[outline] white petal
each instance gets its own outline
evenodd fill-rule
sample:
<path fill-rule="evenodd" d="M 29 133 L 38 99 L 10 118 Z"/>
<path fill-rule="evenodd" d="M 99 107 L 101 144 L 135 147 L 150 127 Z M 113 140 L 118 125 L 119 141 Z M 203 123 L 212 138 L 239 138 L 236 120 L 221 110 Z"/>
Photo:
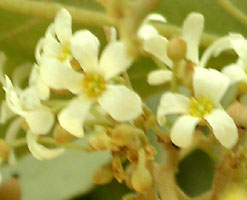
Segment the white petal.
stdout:
<path fill-rule="evenodd" d="M 47 100 L 49 98 L 50 94 L 50 90 L 47 84 L 45 83 L 40 75 L 40 68 L 39 66 L 35 64 L 33 67 L 29 80 L 29 86 L 31 87 L 35 87 L 36 90 L 40 99 L 43 100 Z"/>
<path fill-rule="evenodd" d="M 13 112 L 21 116 L 25 113 L 22 108 L 20 100 L 16 90 L 13 86 L 11 80 L 7 77 L 9 76 L 5 76 L 5 83 L 6 83 L 4 87 L 2 88 L 5 90 L 6 96 L 6 102 L 8 106 L 12 111 Z"/>
<path fill-rule="evenodd" d="M 128 68 L 132 63 L 133 59 L 127 55 L 126 49 L 124 43 L 120 42 L 113 42 L 111 43 L 110 43 L 106 46 L 101 55 L 100 62 L 99 64 L 100 68 L 104 73 L 106 79 L 109 79 L 115 76 L 120 74 L 122 72 L 126 71 Z"/>
<path fill-rule="evenodd" d="M 6 55 L 5 57 L 4 53 L 0 52 L 0 81 L 3 86 L 5 85 L 5 83 L 4 70 L 3 70 L 5 62 L 6 62 Z"/>
<path fill-rule="evenodd" d="M 75 58 L 80 64 L 82 68 L 85 72 L 91 72 L 98 71 L 98 58 L 99 48 L 100 44 L 98 38 L 88 30 L 80 30 L 82 31 L 77 31 L 74 35 L 72 39 L 71 44 L 72 53 Z"/>
<path fill-rule="evenodd" d="M 224 110 L 216 109 L 210 114 L 206 117 L 205 118 L 208 122 L 211 127 L 216 138 L 218 139 L 221 144 L 227 148 L 232 148 L 236 143 L 238 139 L 238 131 L 236 126 L 233 120 Z"/>
<path fill-rule="evenodd" d="M 13 84 L 16 88 L 21 89 L 24 81 L 25 81 L 26 77 L 27 79 L 29 75 L 31 70 L 32 66 L 30 63 L 27 63 L 17 67 L 14 71 L 12 76 Z"/>
<path fill-rule="evenodd" d="M 115 27 L 110 27 L 107 26 L 103 27 L 108 43 L 109 42 L 116 42 L 117 40 L 117 29 L 116 31 Z"/>
<path fill-rule="evenodd" d="M 172 65 L 172 61 L 168 58 L 167 54 L 167 50 L 168 41 L 165 37 L 158 35 L 153 37 L 152 37 L 144 41 L 143 48 L 145 51 L 151 54 L 159 59 L 168 66 L 171 67 Z"/>
<path fill-rule="evenodd" d="M 86 117 L 88 113 L 92 103 L 92 101 L 86 97 L 82 96 L 79 97 L 71 101 L 67 107 L 60 112 L 58 116 L 58 120 L 60 124 L 62 127 L 73 135 L 77 137 L 83 137 L 84 135 L 83 124 Z"/>
<path fill-rule="evenodd" d="M 200 119 L 189 115 L 183 115 L 176 120 L 171 130 L 171 141 L 176 145 L 182 148 L 186 148 L 190 146 L 193 140 L 193 134 L 195 130 L 197 124 L 199 123 Z"/>
<path fill-rule="evenodd" d="M 227 36 L 219 39 L 213 43 L 206 49 L 202 55 L 199 66 L 204 67 L 205 67 L 207 63 L 211 56 L 215 57 L 219 55 L 220 53 L 224 51 L 232 48 L 232 45 L 228 36 Z"/>
<path fill-rule="evenodd" d="M 20 93 L 19 97 L 21 105 L 24 110 L 32 110 L 36 108 L 37 107 L 41 106 L 41 103 L 37 93 L 36 90 L 30 87 L 27 87 L 25 90 Z"/>
<path fill-rule="evenodd" d="M 55 31 L 57 36 L 61 43 L 69 43 L 70 40 L 72 36 L 72 21 L 71 17 L 69 13 L 66 9 L 62 8 L 58 13 L 55 18 Z"/>
<path fill-rule="evenodd" d="M 27 145 L 30 151 L 35 158 L 39 160 L 49 160 L 54 158 L 60 155 L 64 152 L 64 150 L 63 148 L 59 148 L 49 149 L 38 143 L 38 136 L 34 134 L 29 131 L 27 134 L 26 138 L 27 140 Z"/>
<path fill-rule="evenodd" d="M 26 112 L 25 116 L 24 116 L 27 123 L 31 131 L 36 134 L 41 134 L 43 135 L 48 133 L 51 129 L 54 123 L 54 117 L 49 108 L 43 106 L 33 111 Z"/>
<path fill-rule="evenodd" d="M 240 66 L 236 64 L 232 64 L 232 65 L 227 66 L 223 68 L 222 73 L 226 75 L 228 77 L 229 77 L 232 83 L 236 83 L 242 81 L 243 81 L 247 82 L 247 76 L 245 72 Z"/>
<path fill-rule="evenodd" d="M 0 119 L 0 123 L 3 124 L 7 122 L 8 120 L 14 116 L 15 116 L 15 112 L 14 114 L 12 111 L 8 106 L 6 102 L 7 101 L 3 101 L 1 104 Z"/>
<path fill-rule="evenodd" d="M 186 54 L 187 59 L 188 59 L 195 63 L 198 63 L 199 51 L 199 46 L 201 35 L 203 31 L 204 27 L 204 16 L 198 13 L 192 13 L 188 15 L 184 22 L 182 32 L 183 39 L 186 41 L 187 47 L 187 56 Z"/>
<path fill-rule="evenodd" d="M 193 84 L 194 92 L 196 97 L 207 97 L 211 102 L 214 106 L 219 106 L 220 102 L 228 87 L 230 83 L 230 79 L 228 77 L 214 69 L 196 68 L 195 71 L 193 78 Z"/>
<path fill-rule="evenodd" d="M 229 34 L 230 41 L 234 50 L 235 50 L 239 57 L 243 59 L 247 59 L 247 41 L 243 36 L 239 34 L 235 34 L 231 33 L 232 34 Z"/>
<path fill-rule="evenodd" d="M 158 85 L 171 81 L 172 77 L 172 72 L 168 70 L 155 70 L 148 74 L 148 80 L 147 80 L 150 85 Z"/>
<path fill-rule="evenodd" d="M 40 70 L 41 76 L 44 81 L 49 87 L 60 90 L 61 89 L 67 89 L 71 91 L 73 93 L 77 93 L 81 91 L 82 89 L 82 83 L 83 77 L 82 73 L 77 72 L 68 66 L 62 63 L 55 59 L 45 59 L 42 64 L 40 68 Z"/>
<path fill-rule="evenodd" d="M 5 139 L 7 143 L 12 143 L 17 137 L 20 130 L 21 133 L 22 126 L 24 122 L 24 119 L 20 117 L 15 119 L 10 123 L 10 124 L 7 129 L 6 132 Z"/>
<path fill-rule="evenodd" d="M 142 25 L 139 29 L 137 34 L 139 38 L 143 39 L 144 41 L 151 38 L 155 36 L 158 36 L 159 34 L 157 30 L 151 25 L 147 24 L 143 24 L 145 25 Z"/>
<path fill-rule="evenodd" d="M 167 92 L 163 94 L 160 100 L 160 103 L 158 107 L 157 115 L 158 119 L 163 119 L 165 115 L 174 114 L 184 114 L 189 112 L 189 106 L 190 102 L 189 98 L 183 95 L 177 94 L 171 92 Z"/>
<path fill-rule="evenodd" d="M 154 21 L 166 23 L 167 22 L 165 18 L 161 15 L 156 13 L 152 13 L 146 16 L 148 17 L 145 18 L 145 22 L 152 21 Z"/>
<path fill-rule="evenodd" d="M 120 85 L 108 85 L 107 87 L 107 91 L 100 97 L 99 97 L 98 101 L 102 108 L 112 116 L 115 120 L 120 121 L 125 121 L 132 120 L 138 117 L 142 112 L 142 102 L 139 96 L 134 92 L 124 86 Z"/>

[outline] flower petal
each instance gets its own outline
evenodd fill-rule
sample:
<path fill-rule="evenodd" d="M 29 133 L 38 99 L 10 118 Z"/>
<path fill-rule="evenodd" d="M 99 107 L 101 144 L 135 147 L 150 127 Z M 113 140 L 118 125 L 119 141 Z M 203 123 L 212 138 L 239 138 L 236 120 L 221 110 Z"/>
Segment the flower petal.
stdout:
<path fill-rule="evenodd" d="M 67 10 L 63 8 L 63 9 L 60 10 L 57 15 L 56 14 L 54 25 L 55 23 L 55 31 L 57 36 L 61 43 L 66 44 L 64 43 L 69 43 L 72 36 L 72 21 L 71 16 Z"/>
<path fill-rule="evenodd" d="M 15 116 L 15 112 L 14 114 L 12 111 L 8 106 L 6 102 L 7 101 L 2 101 L 1 105 L 0 118 L 0 122 L 1 124 L 5 124 L 8 120 L 14 116 Z"/>
<path fill-rule="evenodd" d="M 230 40 L 228 36 L 224 37 L 223 37 L 217 40 L 206 49 L 202 55 L 199 66 L 204 67 L 205 67 L 207 63 L 211 56 L 215 57 L 219 55 L 220 53 L 224 51 L 232 48 L 232 46 Z"/>
<path fill-rule="evenodd" d="M 171 81 L 172 77 L 172 72 L 168 70 L 155 70 L 148 74 L 148 80 L 147 80 L 150 85 L 158 85 Z"/>
<path fill-rule="evenodd" d="M 54 123 L 54 117 L 49 108 L 43 106 L 35 110 L 26 112 L 25 116 L 24 117 L 30 129 L 33 133 L 38 135 L 41 134 L 43 135 L 48 133 L 51 129 Z"/>
<path fill-rule="evenodd" d="M 187 59 L 188 59 L 197 64 L 199 60 L 198 58 L 199 56 L 199 46 L 201 35 L 203 31 L 204 27 L 204 16 L 198 13 L 192 13 L 188 15 L 184 22 L 182 32 L 183 39 L 186 41 L 187 45 L 187 56 L 186 54 Z"/>
<path fill-rule="evenodd" d="M 75 71 L 71 68 L 55 59 L 44 59 L 40 68 L 41 77 L 48 86 L 54 89 L 59 89 L 57 90 L 63 89 L 67 89 L 73 93 L 77 93 L 81 91 L 82 89 L 82 85 L 83 75 L 80 73 Z"/>
<path fill-rule="evenodd" d="M 247 59 L 247 40 L 240 34 L 236 34 L 230 33 L 232 34 L 229 34 L 230 41 L 234 50 L 235 50 L 239 57 L 243 59 Z"/>
<path fill-rule="evenodd" d="M 72 53 L 75 58 L 80 64 L 82 68 L 85 72 L 91 72 L 98 71 L 98 58 L 99 48 L 100 44 L 98 38 L 88 30 L 80 30 L 82 31 L 77 31 L 74 35 L 71 41 L 71 47 Z"/>
<path fill-rule="evenodd" d="M 158 36 L 159 34 L 157 30 L 151 25 L 143 23 L 145 24 L 141 26 L 138 31 L 137 34 L 139 38 L 144 40 L 144 41 L 151 38 L 155 36 Z"/>
<path fill-rule="evenodd" d="M 159 104 L 157 113 L 158 121 L 161 121 L 158 119 L 163 119 L 164 116 L 171 114 L 184 114 L 189 112 L 189 105 L 190 101 L 189 98 L 183 95 L 177 94 L 175 94 L 171 92 L 167 92 L 163 94 L 160 100 L 160 104 Z"/>
<path fill-rule="evenodd" d="M 210 114 L 206 117 L 205 118 L 211 127 L 214 134 L 221 144 L 227 148 L 232 148 L 236 143 L 238 139 L 238 131 L 236 126 L 233 120 L 224 110 L 216 109 Z"/>
<path fill-rule="evenodd" d="M 133 59 L 129 56 L 127 54 L 126 48 L 123 42 L 111 42 L 106 46 L 101 55 L 99 64 L 100 68 L 104 73 L 106 79 L 109 79 L 120 74 L 128 69 L 132 63 Z"/>
<path fill-rule="evenodd" d="M 145 20 L 144 24 L 145 22 L 154 21 L 166 23 L 168 21 L 161 15 L 156 13 L 152 13 L 148 15 L 147 16 L 145 19 Z"/>
<path fill-rule="evenodd" d="M 35 158 L 39 160 L 49 160 L 54 158 L 60 155 L 64 152 L 64 150 L 63 148 L 59 148 L 49 149 L 38 143 L 38 136 L 29 131 L 27 134 L 26 138 L 27 140 L 27 145 L 30 151 Z"/>
<path fill-rule="evenodd" d="M 174 144 L 182 148 L 186 148 L 190 146 L 193 140 L 193 134 L 195 130 L 197 124 L 199 123 L 200 119 L 189 115 L 183 115 L 176 120 L 171 130 L 171 139 Z"/>
<path fill-rule="evenodd" d="M 68 106 L 61 111 L 58 116 L 58 120 L 60 124 L 62 127 L 73 135 L 77 137 L 83 137 L 84 135 L 83 124 L 86 117 L 88 113 L 92 103 L 92 101 L 88 99 L 88 98 L 81 95 L 80 97 L 76 98 L 70 102 Z"/>
<path fill-rule="evenodd" d="M 140 98 L 137 94 L 126 87 L 121 85 L 108 85 L 107 87 L 107 91 L 100 97 L 99 97 L 98 101 L 102 108 L 112 116 L 115 120 L 120 121 L 125 121 L 132 120 L 138 117 L 142 112 L 142 102 Z"/>
<path fill-rule="evenodd" d="M 236 83 L 242 81 L 243 81 L 247 82 L 247 76 L 245 72 L 242 68 L 242 67 L 237 64 L 233 64 L 228 66 L 227 66 L 223 68 L 222 73 L 226 75 L 228 77 L 229 77 L 232 83 Z"/>
<path fill-rule="evenodd" d="M 193 78 L 193 85 L 195 96 L 196 97 L 207 97 L 211 102 L 214 106 L 219 106 L 222 98 L 228 88 L 229 84 L 230 84 L 230 80 L 228 77 L 214 69 L 196 68 L 195 71 Z"/>
<path fill-rule="evenodd" d="M 158 35 L 156 36 L 154 36 L 144 41 L 143 48 L 145 51 L 151 54 L 159 59 L 168 66 L 171 67 L 172 67 L 172 61 L 168 58 L 167 53 L 167 49 L 168 41 L 165 37 Z"/>

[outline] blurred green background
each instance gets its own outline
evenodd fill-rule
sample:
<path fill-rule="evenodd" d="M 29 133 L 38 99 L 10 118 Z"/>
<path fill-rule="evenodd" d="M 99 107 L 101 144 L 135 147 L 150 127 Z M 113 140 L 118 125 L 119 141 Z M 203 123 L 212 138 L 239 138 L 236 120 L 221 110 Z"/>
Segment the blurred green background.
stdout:
<path fill-rule="evenodd" d="M 70 199 L 77 196 L 76 200 L 117 200 L 129 190 L 126 187 L 115 182 L 115 181 L 105 186 L 94 187 L 92 183 L 92 175 L 94 170 L 103 163 L 108 162 L 111 157 L 106 153 L 102 153 L 89 155 L 85 153 L 69 151 L 63 156 L 52 161 L 37 162 L 29 156 L 24 156 L 18 165 L 1 169 L 5 180 L 14 173 L 19 173 L 24 195 L 23 200 L 39 200 L 43 199 L 50 200 L 63 200 Z M 38 40 L 43 36 L 47 27 L 51 21 L 18 14 L 2 10 L 0 6 L 0 50 L 4 52 L 8 57 L 8 61 L 6 65 L 6 73 L 11 76 L 14 69 L 21 64 L 29 62 L 34 63 L 34 50 Z M 212 0 L 161 0 L 157 12 L 165 16 L 169 24 L 173 24 L 181 26 L 184 19 L 190 12 L 201 12 L 205 17 L 205 32 L 222 36 L 230 32 L 238 32 L 246 36 L 247 30 L 243 25 L 223 10 Z M 203 152 L 198 150 L 180 163 L 180 171 L 177 177 L 179 184 L 188 195 L 195 196 L 209 189 L 211 185 L 214 167 L 214 162 Z M 155 68 L 154 62 L 148 58 L 140 58 L 129 71 L 130 77 L 134 87 L 141 95 L 155 110 L 158 100 L 159 95 L 165 90 L 166 86 L 154 87 L 149 87 L 145 80 L 148 72 Z M 103 11 L 103 8 L 93 0 L 49 0 L 59 3 L 92 10 Z M 102 40 L 102 47 L 106 43 L 102 28 L 73 24 L 73 30 L 88 28 Z M 219 68 L 234 58 L 229 55 L 225 55 L 215 59 L 211 62 L 212 67 Z M 235 5 L 247 15 L 247 0 L 232 0 Z M 1 137 L 4 136 L 4 131 L 6 127 L 1 127 Z M 0 95 L 1 99 L 5 98 L 2 89 Z M 160 154 L 161 157 L 164 161 L 164 154 Z M 86 139 L 77 142 L 83 143 Z"/>

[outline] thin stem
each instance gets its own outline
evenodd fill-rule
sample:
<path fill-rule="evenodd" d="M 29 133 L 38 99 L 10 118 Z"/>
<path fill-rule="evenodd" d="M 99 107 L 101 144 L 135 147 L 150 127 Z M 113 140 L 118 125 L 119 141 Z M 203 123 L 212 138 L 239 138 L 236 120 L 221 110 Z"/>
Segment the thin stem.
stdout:
<path fill-rule="evenodd" d="M 240 22 L 245 26 L 247 26 L 247 16 L 235 6 L 228 0 L 214 0 L 214 2 L 215 2 L 222 8 L 232 16 Z"/>
<path fill-rule="evenodd" d="M 81 8 L 77 8 L 72 6 L 61 5 L 56 3 L 48 2 L 42 2 L 30 0 L 5 0 L 0 2 L 0 9 L 14 12 L 22 14 L 46 19 L 53 20 L 58 10 L 62 7 L 66 8 L 70 13 L 73 19 L 73 22 L 76 23 L 86 25 L 102 27 L 104 25 L 112 25 L 111 20 L 102 13 L 94 11 L 85 10 Z M 164 24 L 156 23 L 152 24 L 157 28 L 160 33 L 166 37 L 170 38 L 175 35 L 181 35 L 181 28 L 173 25 Z M 214 35 L 204 33 L 202 34 L 201 45 L 203 48 L 209 46 L 213 42 L 219 38 Z"/>

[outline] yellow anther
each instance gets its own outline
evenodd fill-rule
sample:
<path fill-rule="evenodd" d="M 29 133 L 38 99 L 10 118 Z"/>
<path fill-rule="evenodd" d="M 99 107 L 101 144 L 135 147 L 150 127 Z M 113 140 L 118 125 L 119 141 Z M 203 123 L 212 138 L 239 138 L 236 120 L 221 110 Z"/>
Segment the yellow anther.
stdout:
<path fill-rule="evenodd" d="M 72 54 L 70 45 L 68 44 L 62 46 L 60 54 L 58 55 L 58 59 L 62 62 L 63 62 L 68 59 L 72 58 Z"/>
<path fill-rule="evenodd" d="M 82 84 L 83 84 L 83 86 L 84 92 L 89 96 L 87 97 L 94 98 L 99 97 L 106 89 L 106 83 L 104 77 L 98 74 L 86 74 Z"/>
<path fill-rule="evenodd" d="M 193 116 L 202 118 L 203 117 L 211 112 L 213 108 L 212 104 L 209 99 L 205 97 L 197 98 L 192 97 L 190 100 L 190 110 L 189 110 L 191 115 Z"/>

